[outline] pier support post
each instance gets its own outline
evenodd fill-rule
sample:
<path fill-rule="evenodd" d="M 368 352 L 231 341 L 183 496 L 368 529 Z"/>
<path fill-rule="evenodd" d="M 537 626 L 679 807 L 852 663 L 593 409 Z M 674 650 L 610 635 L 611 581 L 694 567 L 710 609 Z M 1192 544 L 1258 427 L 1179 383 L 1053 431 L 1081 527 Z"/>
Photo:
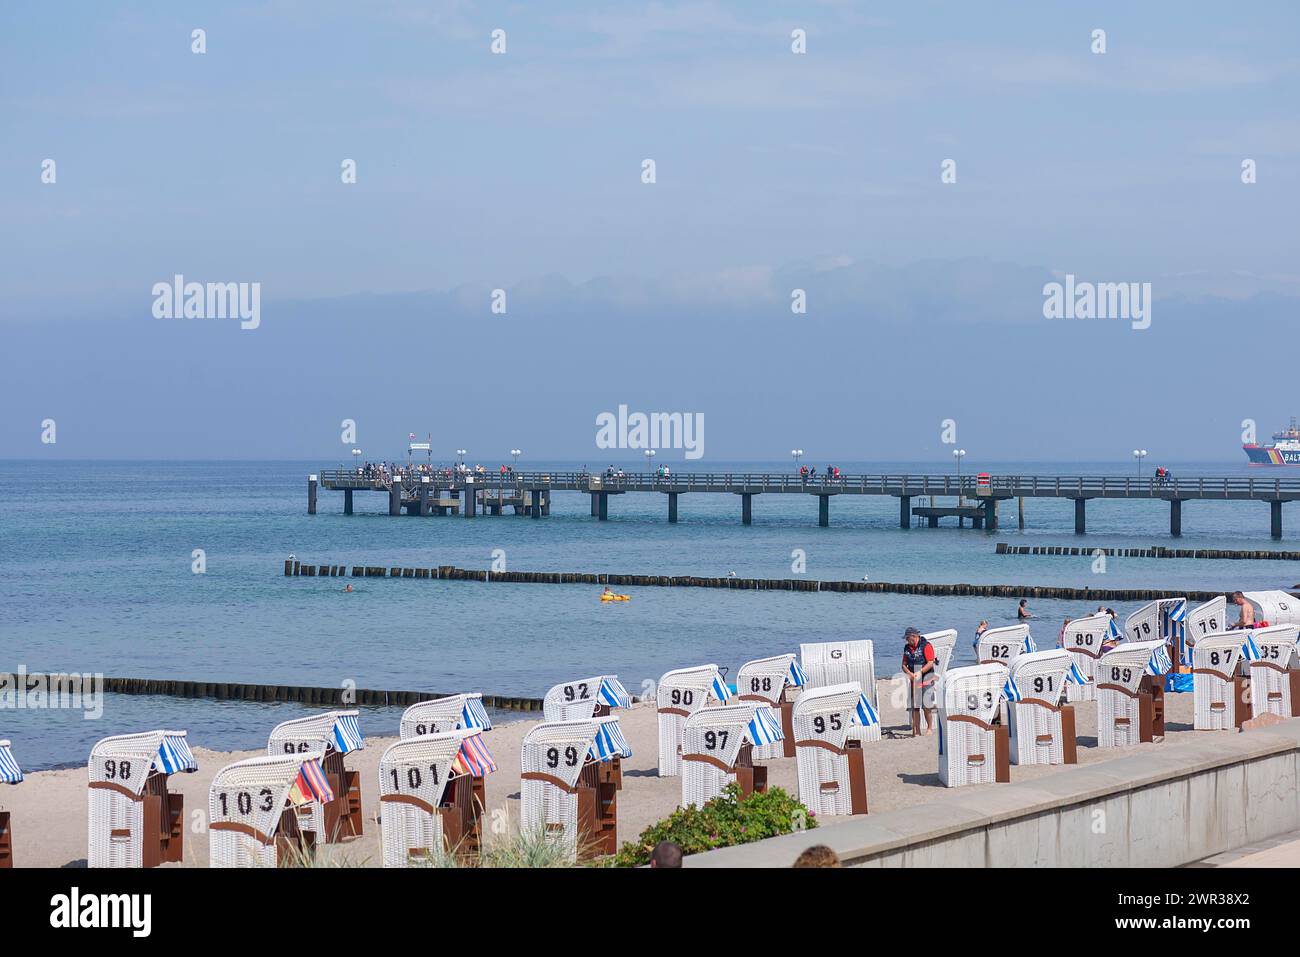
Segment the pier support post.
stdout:
<path fill-rule="evenodd" d="M 899 525 L 901 529 L 910 529 L 911 525 L 911 496 L 899 496 L 900 509 L 899 518 Z"/>
<path fill-rule="evenodd" d="M 745 525 L 752 525 L 752 503 L 753 493 L 742 493 L 742 523 Z"/>
<path fill-rule="evenodd" d="M 423 477 L 421 481 L 417 510 L 419 516 L 424 517 L 429 514 L 429 483 L 427 477 Z"/>
<path fill-rule="evenodd" d="M 315 515 L 317 510 L 317 474 L 310 474 L 308 480 L 308 515 Z"/>
<path fill-rule="evenodd" d="M 1181 531 L 1182 499 L 1170 499 L 1170 535 L 1174 537 L 1181 537 Z"/>
<path fill-rule="evenodd" d="M 1075 534 L 1081 535 L 1086 533 L 1086 499 L 1080 498 L 1074 499 L 1075 507 Z"/>
<path fill-rule="evenodd" d="M 396 516 L 401 514 L 401 502 L 402 486 L 400 481 L 395 479 L 390 483 L 389 494 L 389 516 Z"/>
<path fill-rule="evenodd" d="M 674 492 L 668 493 L 668 519 L 669 523 L 677 523 L 678 519 L 678 493 Z"/>
<path fill-rule="evenodd" d="M 353 515 L 353 489 L 345 489 L 344 506 L 344 515 Z"/>
<path fill-rule="evenodd" d="M 1023 531 L 1025 528 L 1025 520 L 1024 497 L 1020 496 L 1018 499 L 1018 524 L 1019 530 Z"/>
<path fill-rule="evenodd" d="M 591 504 L 591 516 L 596 518 L 599 514 L 599 501 L 598 503 L 599 493 L 595 492 L 590 492 Z"/>
<path fill-rule="evenodd" d="M 541 515 L 545 517 L 550 515 L 551 505 L 551 491 L 548 489 L 545 491 L 541 506 Z"/>
<path fill-rule="evenodd" d="M 1271 523 L 1271 537 L 1279 540 L 1282 536 L 1282 500 L 1270 501 Z"/>
<path fill-rule="evenodd" d="M 829 504 L 830 496 L 823 494 L 818 496 L 819 500 L 819 527 L 829 527 Z"/>
<path fill-rule="evenodd" d="M 530 514 L 533 519 L 540 519 L 542 515 L 541 497 L 542 493 L 540 489 L 530 490 Z"/>
<path fill-rule="evenodd" d="M 598 492 L 598 519 L 605 522 L 608 518 L 608 501 L 609 495 L 605 492 Z"/>
<path fill-rule="evenodd" d="M 463 493 L 463 498 L 464 504 L 462 510 L 462 515 L 471 518 L 476 516 L 477 502 L 476 488 L 472 483 L 468 483 L 464 486 Z"/>
<path fill-rule="evenodd" d="M 984 526 L 986 530 L 995 531 L 998 527 L 998 500 L 991 498 L 984 503 Z"/>

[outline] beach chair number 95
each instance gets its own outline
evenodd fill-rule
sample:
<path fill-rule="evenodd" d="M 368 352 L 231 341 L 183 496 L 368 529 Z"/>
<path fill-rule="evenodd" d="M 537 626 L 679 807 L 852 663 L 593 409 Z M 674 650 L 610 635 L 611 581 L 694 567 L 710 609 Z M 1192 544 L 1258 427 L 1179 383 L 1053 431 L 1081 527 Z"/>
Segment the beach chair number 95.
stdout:
<path fill-rule="evenodd" d="M 569 746 L 564 749 L 562 757 L 560 750 L 556 747 L 552 747 L 547 750 L 546 757 L 547 766 L 551 768 L 556 768 L 560 766 L 561 756 L 566 767 L 572 767 L 576 766 L 579 760 L 579 753 L 577 748 L 573 746 Z"/>
<path fill-rule="evenodd" d="M 713 731 L 712 730 L 704 732 L 704 742 L 706 750 L 714 751 L 726 748 L 729 735 L 729 731 Z"/>
<path fill-rule="evenodd" d="M 247 791 L 240 791 L 235 793 L 235 813 L 242 816 L 250 815 L 253 810 L 253 795 Z M 273 808 L 273 791 L 269 788 L 263 788 L 257 793 L 260 800 L 259 810 L 263 812 L 270 812 Z M 218 797 L 223 817 L 231 817 L 232 813 L 229 803 L 227 792 L 219 792 Z"/>
<path fill-rule="evenodd" d="M 586 700 L 591 697 L 588 684 L 584 682 L 577 685 L 566 685 L 563 690 L 565 700 L 570 702 L 581 700 Z"/>
<path fill-rule="evenodd" d="M 843 719 L 841 713 L 833 713 L 826 716 L 817 715 L 813 717 L 813 725 L 815 733 L 819 734 L 825 734 L 828 728 L 833 731 L 840 731 L 843 727 Z"/>
<path fill-rule="evenodd" d="M 125 760 L 120 762 L 111 759 L 104 761 L 104 774 L 106 780 L 129 780 L 131 776 L 131 762 Z"/>
<path fill-rule="evenodd" d="M 1111 681 L 1118 682 L 1129 683 L 1132 679 L 1132 670 L 1129 668 L 1111 667 Z"/>

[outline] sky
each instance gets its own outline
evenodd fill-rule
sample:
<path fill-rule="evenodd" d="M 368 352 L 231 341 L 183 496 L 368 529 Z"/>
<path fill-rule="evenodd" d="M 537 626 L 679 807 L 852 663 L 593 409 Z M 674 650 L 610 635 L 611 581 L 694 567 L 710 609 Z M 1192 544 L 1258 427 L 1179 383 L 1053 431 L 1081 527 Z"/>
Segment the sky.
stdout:
<path fill-rule="evenodd" d="M 1285 352 L 1300 296 L 1295 223 L 1300 192 L 1300 8 L 1288 3 L 473 3 L 6 3 L 0 14 L 0 458 L 336 457 L 343 419 L 356 420 L 368 450 L 393 456 L 411 430 L 449 449 L 527 446 L 546 459 L 595 459 L 595 416 L 618 407 L 706 416 L 706 459 L 781 458 L 795 445 L 847 460 L 943 458 L 940 422 L 952 417 L 973 458 L 1119 459 L 1138 444 L 1174 459 L 1240 460 L 1241 422 L 1252 417 L 1264 437 L 1298 411 Z M 1045 318 L 1043 285 L 1069 275 L 1095 283 L 1150 283 L 1151 322 Z M 261 284 L 257 328 L 217 319 L 157 318 L 155 284 L 186 281 Z M 793 290 L 803 289 L 806 312 L 792 312 Z"/>

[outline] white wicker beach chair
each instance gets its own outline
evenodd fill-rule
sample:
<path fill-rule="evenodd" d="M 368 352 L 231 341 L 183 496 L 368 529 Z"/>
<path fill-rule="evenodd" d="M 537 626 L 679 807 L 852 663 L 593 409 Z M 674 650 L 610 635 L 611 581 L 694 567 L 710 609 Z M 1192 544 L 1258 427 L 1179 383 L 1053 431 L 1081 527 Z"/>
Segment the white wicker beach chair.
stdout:
<path fill-rule="evenodd" d="M 226 766 L 217 773 L 210 788 L 209 811 L 209 830 L 210 868 L 267 867 L 297 863 L 286 854 L 295 844 L 306 852 L 314 843 L 312 833 L 304 834 L 299 822 L 310 822 L 312 807 L 333 799 L 333 795 L 320 762 L 324 751 L 319 747 L 309 752 L 246 759 Z"/>
<path fill-rule="evenodd" d="M 1068 701 L 1096 700 L 1096 664 L 1103 652 L 1103 643 L 1111 636 L 1122 638 L 1112 626 L 1114 620 L 1104 611 L 1071 620 L 1065 628 L 1062 638 L 1062 647 L 1072 655 L 1077 673 L 1084 681 L 1067 683 L 1067 692 Z"/>
<path fill-rule="evenodd" d="M 1013 625 L 989 629 L 980 636 L 976 644 L 976 654 L 979 665 L 999 664 L 1007 668 L 1020 654 L 1036 651 L 1036 646 L 1030 632 L 1030 626 L 1022 623 Z"/>
<path fill-rule="evenodd" d="M 614 709 L 631 707 L 631 697 L 615 675 L 604 675 L 567 682 L 551 687 L 542 702 L 545 722 L 573 721 L 594 717 L 608 716 Z"/>
<path fill-rule="evenodd" d="M 701 805 L 718 796 L 728 783 L 739 782 L 744 793 L 766 790 L 766 767 L 752 763 L 759 748 L 781 741 L 783 737 L 779 720 L 770 705 L 759 701 L 743 701 L 699 710 L 688 718 L 683 731 L 682 806 Z"/>
<path fill-rule="evenodd" d="M 6 739 L 0 741 L 0 784 L 15 785 L 23 781 L 23 773 L 11 750 L 11 742 Z M 0 869 L 8 869 L 13 867 L 13 849 L 10 811 L 0 811 Z"/>
<path fill-rule="evenodd" d="M 1253 605 L 1256 623 L 1267 622 L 1269 626 L 1285 624 L 1300 625 L 1300 601 L 1286 591 L 1275 590 L 1273 591 L 1247 592 L 1243 595 Z"/>
<path fill-rule="evenodd" d="M 874 665 L 874 644 L 872 640 L 861 639 L 835 642 L 800 644 L 801 665 L 809 688 L 831 686 L 851 682 L 858 682 L 874 710 L 878 713 L 879 704 Z M 849 733 L 851 737 L 864 741 L 878 741 L 882 738 L 879 723 L 872 726 L 854 726 Z"/>
<path fill-rule="evenodd" d="M 1166 642 L 1162 637 L 1147 641 L 1125 642 L 1104 654 L 1098 662 L 1096 670 L 1098 738 L 1098 747 L 1119 747 L 1137 744 L 1159 736 L 1149 705 L 1144 705 L 1144 698 L 1150 700 L 1150 696 L 1139 690 L 1144 677 L 1158 679 L 1172 667 Z M 1153 687 L 1153 693 L 1159 693 L 1159 687 Z"/>
<path fill-rule="evenodd" d="M 1209 635 L 1221 633 L 1228 628 L 1227 616 L 1226 597 L 1220 596 L 1189 610 L 1183 623 L 1184 639 L 1180 648 L 1176 649 L 1175 661 L 1183 665 L 1189 666 L 1193 664 L 1192 649 L 1199 638 Z"/>
<path fill-rule="evenodd" d="M 379 769 L 380 804 L 383 863 L 385 867 L 408 867 L 414 862 L 439 859 L 446 853 L 442 816 L 439 811 L 449 780 L 455 776 L 453 764 L 465 739 L 477 732 L 458 730 L 405 738 L 387 748 L 380 758 Z"/>
<path fill-rule="evenodd" d="M 336 710 L 284 722 L 276 726 L 269 737 L 267 751 L 270 757 L 321 751 L 321 765 L 334 796 L 332 802 L 311 802 L 309 819 L 300 821 L 303 830 L 314 832 L 316 842 L 331 843 L 362 834 L 362 817 L 359 772 L 347 770 L 343 759 L 346 754 L 364 748 L 364 739 L 358 724 L 359 712 Z"/>
<path fill-rule="evenodd" d="M 681 772 L 682 731 L 686 719 L 696 711 L 713 703 L 727 703 L 732 696 L 716 665 L 709 664 L 670 671 L 661 677 L 656 690 L 659 736 L 659 777 L 678 776 Z"/>
<path fill-rule="evenodd" d="M 1170 646 L 1171 654 L 1177 654 L 1182 647 L 1185 634 L 1184 623 L 1188 609 L 1187 599 L 1183 597 L 1165 597 L 1144 605 L 1126 619 L 1124 629 L 1126 641 L 1139 642 L 1157 639 L 1163 640 Z"/>
<path fill-rule="evenodd" d="M 1071 682 L 1082 682 L 1082 675 L 1078 673 L 1074 655 L 1063 649 L 1052 649 L 1020 655 L 1012 662 L 1004 691 L 1007 703 L 1011 762 L 1020 765 L 1078 763 L 1073 708 L 1064 704 L 1066 689 Z"/>
<path fill-rule="evenodd" d="M 88 764 L 89 790 L 88 866 L 94 868 L 130 868 L 151 867 L 164 862 L 181 860 L 183 841 L 183 795 L 168 792 L 167 779 L 173 773 L 197 771 L 197 765 L 188 745 L 185 731 L 160 730 L 104 738 L 92 748 Z"/>
<path fill-rule="evenodd" d="M 791 729 L 792 698 L 787 694 L 788 690 L 802 688 L 807 682 L 807 678 L 795 655 L 788 653 L 745 662 L 737 671 L 736 688 L 738 700 L 768 703 L 777 714 L 785 737 L 781 741 L 755 748 L 754 760 L 770 760 L 781 756 L 794 757 Z"/>
<path fill-rule="evenodd" d="M 933 646 L 935 653 L 935 670 L 937 675 L 943 675 L 949 668 L 958 638 L 958 632 L 954 629 L 946 629 L 928 633 L 924 633 L 922 637 Z"/>
<path fill-rule="evenodd" d="M 1007 728 L 991 724 L 999 712 L 1008 671 L 1004 665 L 993 663 L 949 669 L 939 685 L 939 775 L 941 783 L 948 787 L 1009 780 L 1009 740 Z"/>
<path fill-rule="evenodd" d="M 1250 698 L 1252 718 L 1269 712 L 1285 718 L 1300 716 L 1300 655 L 1297 650 L 1297 640 L 1300 636 L 1300 626 L 1292 624 L 1280 624 L 1257 629 L 1236 631 L 1243 639 L 1243 651 L 1248 660 L 1248 671 L 1250 678 Z"/>
<path fill-rule="evenodd" d="M 856 681 L 844 684 L 804 690 L 794 705 L 792 718 L 798 768 L 800 802 L 816 814 L 835 815 L 862 814 L 867 812 L 866 778 L 861 741 L 848 736 L 853 727 L 880 723 L 878 717 Z"/>
<path fill-rule="evenodd" d="M 1192 652 L 1194 703 L 1194 726 L 1196 730 L 1235 730 L 1250 714 L 1247 686 L 1248 679 L 1239 673 L 1243 662 L 1242 647 L 1246 632 L 1238 631 L 1197 636 Z"/>
<path fill-rule="evenodd" d="M 401 738 L 438 734 L 461 730 L 473 733 L 491 730 L 492 724 L 478 692 L 451 695 L 414 704 L 405 709 L 399 723 L 399 734 Z"/>
<path fill-rule="evenodd" d="M 572 859 L 616 851 L 617 787 L 609 765 L 615 757 L 631 757 L 616 717 L 606 717 L 542 723 L 534 727 L 523 739 L 521 754 L 521 828 L 526 832 L 541 832 L 564 848 Z"/>

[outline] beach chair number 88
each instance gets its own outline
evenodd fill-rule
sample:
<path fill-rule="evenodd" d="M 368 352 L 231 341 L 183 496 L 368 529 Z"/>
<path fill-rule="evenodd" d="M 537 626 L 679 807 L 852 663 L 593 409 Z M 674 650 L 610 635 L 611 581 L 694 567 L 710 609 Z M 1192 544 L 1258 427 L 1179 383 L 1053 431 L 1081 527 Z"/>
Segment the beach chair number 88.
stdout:
<path fill-rule="evenodd" d="M 767 692 L 771 691 L 772 680 L 770 676 L 761 678 L 756 677 L 751 680 L 751 692 L 757 692 L 762 691 Z"/>
<path fill-rule="evenodd" d="M 238 814 L 246 816 L 252 813 L 253 805 L 253 799 L 251 794 L 246 791 L 236 792 L 235 799 L 236 810 Z M 269 812 L 273 809 L 273 791 L 268 788 L 264 788 L 258 793 L 262 801 L 260 811 Z M 231 816 L 231 812 L 228 805 L 228 792 L 221 792 L 218 796 L 221 805 L 223 818 Z"/>
<path fill-rule="evenodd" d="M 710 730 L 705 732 L 704 737 L 704 741 L 706 749 L 712 751 L 726 748 L 729 735 L 729 731 L 714 731 Z"/>
<path fill-rule="evenodd" d="M 570 685 L 564 687 L 563 692 L 566 701 L 586 700 L 590 697 L 588 684 L 584 682 L 576 686 Z"/>
<path fill-rule="evenodd" d="M 842 716 L 838 713 L 834 713 L 828 716 L 814 716 L 813 721 L 814 730 L 818 734 L 825 734 L 829 723 L 830 730 L 839 731 L 843 726 Z"/>
<path fill-rule="evenodd" d="M 578 763 L 578 749 L 573 746 L 569 746 L 564 749 L 564 755 L 563 755 L 565 766 L 572 767 Z M 548 749 L 546 758 L 548 767 L 555 768 L 559 767 L 561 755 L 558 748 L 552 747 Z"/>
<path fill-rule="evenodd" d="M 1131 682 L 1132 676 L 1132 672 L 1130 668 L 1111 667 L 1111 680 L 1113 681 L 1126 683 Z"/>
<path fill-rule="evenodd" d="M 112 780 L 119 777 L 122 780 L 129 780 L 131 773 L 131 761 L 122 761 L 120 762 L 110 759 L 105 762 L 104 767 L 105 779 Z"/>

